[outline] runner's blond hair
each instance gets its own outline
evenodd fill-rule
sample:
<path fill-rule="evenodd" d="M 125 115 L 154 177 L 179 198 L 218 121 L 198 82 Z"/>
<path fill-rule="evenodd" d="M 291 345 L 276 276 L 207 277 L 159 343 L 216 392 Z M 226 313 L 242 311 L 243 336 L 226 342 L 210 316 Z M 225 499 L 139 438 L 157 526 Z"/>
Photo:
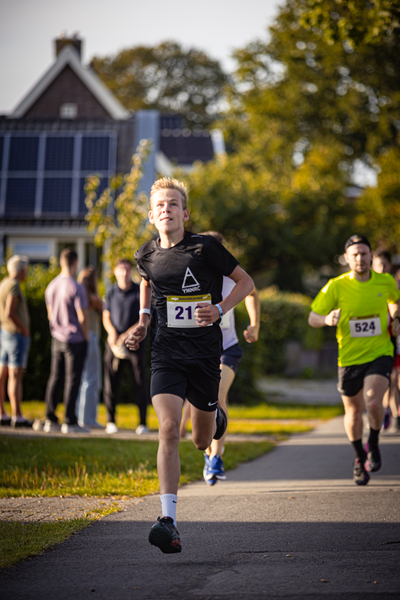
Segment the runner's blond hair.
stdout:
<path fill-rule="evenodd" d="M 150 197 L 150 204 L 154 194 L 159 191 L 163 189 L 174 189 L 180 192 L 182 199 L 182 205 L 184 210 L 188 209 L 187 208 L 188 196 L 188 192 L 187 187 L 184 183 L 177 180 L 173 178 L 163 177 L 154 182 L 151 188 Z"/>

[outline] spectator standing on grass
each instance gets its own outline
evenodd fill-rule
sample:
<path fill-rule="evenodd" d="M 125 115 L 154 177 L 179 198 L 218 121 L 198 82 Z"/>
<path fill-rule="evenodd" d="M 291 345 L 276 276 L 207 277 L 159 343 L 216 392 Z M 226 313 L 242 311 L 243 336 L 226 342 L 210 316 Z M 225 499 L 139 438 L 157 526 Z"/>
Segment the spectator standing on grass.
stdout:
<path fill-rule="evenodd" d="M 46 407 L 46 420 L 44 426 L 44 432 L 60 431 L 64 433 L 85 433 L 90 430 L 78 426 L 76 414 L 76 404 L 84 362 L 86 356 L 89 333 L 87 310 L 88 304 L 84 288 L 75 280 L 78 264 L 77 252 L 70 248 L 65 248 L 61 253 L 60 258 L 61 272 L 48 286 L 45 293 L 45 297 L 52 339 L 50 376 L 47 385 L 45 397 Z M 55 412 L 64 390 L 65 421 L 60 428 Z"/>
<path fill-rule="evenodd" d="M 106 343 L 103 361 L 104 367 L 104 402 L 106 406 L 108 420 L 106 428 L 106 433 L 113 434 L 119 432 L 115 421 L 116 409 L 121 378 L 124 368 L 128 367 L 131 374 L 135 392 L 134 400 L 139 409 L 140 421 L 136 434 L 143 434 L 148 432 L 146 421 L 147 407 L 149 403 L 149 394 L 147 384 L 145 357 L 145 342 L 141 343 L 136 351 L 129 352 L 124 343 L 131 331 L 137 326 L 139 319 L 140 297 L 139 299 L 140 287 L 132 281 L 132 264 L 129 259 L 121 258 L 115 264 L 114 273 L 117 283 L 107 291 L 103 315 L 103 323 L 108 335 Z"/>
<path fill-rule="evenodd" d="M 90 266 L 80 272 L 78 278 L 78 282 L 84 287 L 88 303 L 89 341 L 81 379 L 81 384 L 79 390 L 76 407 L 76 413 L 80 427 L 103 428 L 97 421 L 97 409 L 99 402 L 99 396 L 102 385 L 102 372 L 100 347 L 101 321 L 103 309 L 103 304 L 98 292 L 96 271 L 94 267 Z"/>
<path fill-rule="evenodd" d="M 27 302 L 20 288 L 20 283 L 26 279 L 28 271 L 28 261 L 27 257 L 15 255 L 8 260 L 7 265 L 9 276 L 0 283 L 0 312 L 1 334 L 0 369 L 0 383 L 2 387 L 1 400 L 1 425 L 11 425 L 15 427 L 32 427 L 32 422 L 27 420 L 22 414 L 22 407 L 23 389 L 22 385 L 23 375 L 27 362 L 30 344 L 30 320 Z M 4 388 L 8 371 L 8 385 L 7 389 L 12 411 L 11 419 L 5 410 L 4 403 L 5 392 Z"/>

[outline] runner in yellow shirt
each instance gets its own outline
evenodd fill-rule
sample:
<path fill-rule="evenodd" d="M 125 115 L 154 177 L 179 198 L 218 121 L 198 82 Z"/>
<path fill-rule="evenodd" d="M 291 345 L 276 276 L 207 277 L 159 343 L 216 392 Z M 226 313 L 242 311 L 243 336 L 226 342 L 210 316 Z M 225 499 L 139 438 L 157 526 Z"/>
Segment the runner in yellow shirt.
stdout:
<path fill-rule="evenodd" d="M 356 457 L 353 472 L 353 480 L 358 485 L 366 485 L 369 480 L 369 472 L 377 471 L 382 467 L 378 439 L 384 416 L 382 401 L 390 382 L 390 376 L 393 365 L 393 349 L 388 330 L 388 308 L 392 319 L 392 331 L 394 335 L 400 335 L 400 293 L 392 276 L 388 274 L 379 274 L 371 270 L 372 251 L 369 241 L 364 236 L 354 235 L 346 241 L 344 257 L 351 271 L 329 281 L 312 303 L 308 322 L 312 327 L 337 326 L 337 337 L 339 349 L 338 366 L 338 389 L 342 396 L 345 411 L 344 422 L 345 431 L 354 449 Z M 363 416 L 366 407 L 370 428 L 367 454 L 362 445 Z"/>

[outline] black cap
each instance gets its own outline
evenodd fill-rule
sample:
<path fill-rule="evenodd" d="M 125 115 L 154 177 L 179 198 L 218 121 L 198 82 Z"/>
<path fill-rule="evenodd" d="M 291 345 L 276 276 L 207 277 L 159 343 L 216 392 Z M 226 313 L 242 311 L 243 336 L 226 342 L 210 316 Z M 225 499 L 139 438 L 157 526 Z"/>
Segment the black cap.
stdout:
<path fill-rule="evenodd" d="M 371 246 L 369 240 L 365 237 L 361 235 L 356 235 L 351 236 L 346 242 L 345 245 L 345 252 L 351 246 L 357 244 L 364 244 L 368 246 L 371 251 Z"/>

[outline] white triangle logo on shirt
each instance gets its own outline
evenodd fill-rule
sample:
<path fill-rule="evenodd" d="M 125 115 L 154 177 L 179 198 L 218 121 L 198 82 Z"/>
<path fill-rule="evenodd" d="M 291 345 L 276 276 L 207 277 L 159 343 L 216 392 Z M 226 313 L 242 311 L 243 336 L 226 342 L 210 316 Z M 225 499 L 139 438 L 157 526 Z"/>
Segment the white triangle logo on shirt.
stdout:
<path fill-rule="evenodd" d="M 187 267 L 183 282 L 182 289 L 182 290 L 186 290 L 188 288 L 192 288 L 195 286 L 199 287 L 199 284 L 197 280 L 189 267 Z"/>

